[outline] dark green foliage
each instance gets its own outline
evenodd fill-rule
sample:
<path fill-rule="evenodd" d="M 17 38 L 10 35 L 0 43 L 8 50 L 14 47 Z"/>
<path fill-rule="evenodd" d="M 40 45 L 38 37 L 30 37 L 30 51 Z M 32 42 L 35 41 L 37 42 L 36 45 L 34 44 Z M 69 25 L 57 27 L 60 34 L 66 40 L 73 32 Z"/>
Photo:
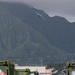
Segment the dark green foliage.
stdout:
<path fill-rule="evenodd" d="M 59 64 L 55 63 L 51 63 L 47 65 L 47 69 L 50 68 L 55 68 L 60 70 L 61 69 L 65 67 L 65 63 L 57 63 Z"/>

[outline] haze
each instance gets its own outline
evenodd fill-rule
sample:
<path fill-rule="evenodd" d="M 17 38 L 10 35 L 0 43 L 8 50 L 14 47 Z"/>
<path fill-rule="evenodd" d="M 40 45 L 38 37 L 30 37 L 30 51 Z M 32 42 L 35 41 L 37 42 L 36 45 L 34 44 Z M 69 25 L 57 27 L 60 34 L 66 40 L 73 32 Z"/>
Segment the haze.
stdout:
<path fill-rule="evenodd" d="M 9 1 L 22 2 L 29 5 L 39 9 L 43 10 L 52 17 L 53 16 L 57 15 L 60 16 L 65 17 L 68 21 L 73 22 L 75 21 L 75 0 L 0 0 L 1 1 Z"/>

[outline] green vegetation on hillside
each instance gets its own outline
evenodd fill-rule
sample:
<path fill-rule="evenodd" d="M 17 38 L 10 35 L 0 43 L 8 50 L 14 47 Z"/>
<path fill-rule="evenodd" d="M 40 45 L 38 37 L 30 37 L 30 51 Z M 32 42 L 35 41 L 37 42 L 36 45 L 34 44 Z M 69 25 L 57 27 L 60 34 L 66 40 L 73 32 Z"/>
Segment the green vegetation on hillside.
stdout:
<path fill-rule="evenodd" d="M 13 61 L 17 63 L 24 64 L 40 64 L 41 60 L 42 60 L 44 66 L 44 64 L 55 63 L 64 62 L 68 60 L 68 61 L 73 59 L 75 56 L 71 54 L 73 52 L 74 48 L 74 38 L 75 36 L 73 31 L 74 31 L 74 25 L 73 23 L 71 28 L 71 23 L 70 23 L 63 18 L 59 17 L 50 18 L 46 13 L 40 10 L 35 9 L 23 4 L 17 3 L 13 3 L 1 2 L 0 5 L 0 60 L 8 60 L 6 59 Z M 39 16 L 36 12 L 37 12 L 43 15 L 43 17 Z M 73 29 L 72 28 L 73 26 Z M 71 51 L 72 49 L 72 52 Z"/>

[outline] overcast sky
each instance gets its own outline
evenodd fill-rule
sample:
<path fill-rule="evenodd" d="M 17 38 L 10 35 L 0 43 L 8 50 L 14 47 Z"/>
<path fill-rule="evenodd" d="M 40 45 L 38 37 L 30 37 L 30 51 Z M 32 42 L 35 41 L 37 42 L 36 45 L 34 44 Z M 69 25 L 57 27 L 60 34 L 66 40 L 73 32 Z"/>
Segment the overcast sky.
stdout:
<path fill-rule="evenodd" d="M 75 0 L 0 0 L 3 1 L 19 1 L 30 5 L 36 8 L 43 10 L 51 16 L 59 15 L 60 16 L 64 17 L 68 20 L 72 22 L 73 21 L 75 21 Z"/>

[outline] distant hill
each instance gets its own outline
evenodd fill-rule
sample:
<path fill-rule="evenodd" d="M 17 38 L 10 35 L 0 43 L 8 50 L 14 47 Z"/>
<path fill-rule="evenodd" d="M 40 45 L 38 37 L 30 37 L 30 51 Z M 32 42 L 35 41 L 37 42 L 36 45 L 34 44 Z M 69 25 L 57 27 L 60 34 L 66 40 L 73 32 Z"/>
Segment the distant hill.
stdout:
<path fill-rule="evenodd" d="M 32 27 L 36 30 L 40 32 L 42 34 L 47 38 L 48 38 L 48 39 L 50 43 L 58 48 L 60 48 L 64 50 L 70 51 L 71 52 L 75 52 L 74 49 L 75 51 L 75 45 L 74 47 L 75 41 L 74 42 L 75 38 L 75 35 L 74 30 L 75 32 L 74 27 L 75 29 L 75 23 L 71 23 L 66 20 L 65 18 L 56 16 L 54 17 L 49 17 L 44 11 L 36 9 L 32 7 L 28 6 L 24 4 L 18 3 L 1 3 L 1 5 L 7 9 L 14 15 L 19 18 L 24 22 L 28 24 L 28 25 Z"/>
<path fill-rule="evenodd" d="M 74 56 L 75 42 L 75 23 L 71 23 L 69 22 L 64 18 L 56 16 L 54 17 L 49 17 L 44 11 L 36 9 L 27 5 L 20 3 L 0 2 L 0 59 L 3 60 L 8 59 L 17 63 L 24 64 L 40 64 L 41 60 L 43 63 L 44 64 L 49 64 L 51 62 L 57 63 L 64 62 L 68 60 L 73 60 Z"/>

